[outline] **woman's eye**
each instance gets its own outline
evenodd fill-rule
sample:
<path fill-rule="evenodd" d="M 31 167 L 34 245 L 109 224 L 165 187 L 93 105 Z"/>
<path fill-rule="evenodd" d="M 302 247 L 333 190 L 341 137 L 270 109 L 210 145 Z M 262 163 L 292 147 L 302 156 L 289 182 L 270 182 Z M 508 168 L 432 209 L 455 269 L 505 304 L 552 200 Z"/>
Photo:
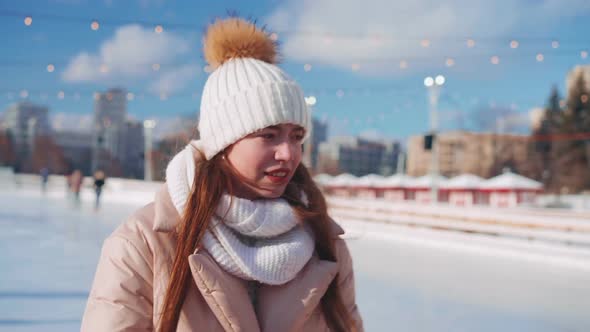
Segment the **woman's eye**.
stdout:
<path fill-rule="evenodd" d="M 299 141 L 301 141 L 305 138 L 304 137 L 303 135 L 295 135 L 294 138 L 294 140 Z"/>
<path fill-rule="evenodd" d="M 274 139 L 275 135 L 271 133 L 264 133 L 259 136 L 265 139 L 270 140 Z"/>

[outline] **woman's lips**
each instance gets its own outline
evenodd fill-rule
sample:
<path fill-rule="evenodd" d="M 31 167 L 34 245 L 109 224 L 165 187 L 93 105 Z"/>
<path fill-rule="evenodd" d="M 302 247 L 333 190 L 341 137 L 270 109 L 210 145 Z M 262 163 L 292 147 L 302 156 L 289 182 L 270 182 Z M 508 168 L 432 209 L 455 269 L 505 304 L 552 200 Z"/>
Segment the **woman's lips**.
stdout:
<path fill-rule="evenodd" d="M 290 170 L 288 169 L 280 169 L 270 172 L 265 172 L 265 176 L 273 183 L 276 184 L 280 184 L 287 183 L 289 180 Z"/>

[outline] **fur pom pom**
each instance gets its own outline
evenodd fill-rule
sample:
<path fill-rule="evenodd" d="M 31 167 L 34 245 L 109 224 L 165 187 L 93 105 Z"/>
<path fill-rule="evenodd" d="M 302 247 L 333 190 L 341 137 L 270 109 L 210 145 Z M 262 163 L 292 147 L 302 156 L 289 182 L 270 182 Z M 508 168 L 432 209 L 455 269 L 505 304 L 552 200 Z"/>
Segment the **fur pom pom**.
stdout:
<path fill-rule="evenodd" d="M 246 20 L 239 18 L 228 18 L 226 19 L 219 19 L 209 26 L 203 40 L 204 54 L 205 58 L 209 65 L 215 69 L 230 59 L 235 58 L 253 58 L 273 64 L 277 62 L 277 48 L 275 43 L 267 34 L 264 30 L 257 28 L 255 24 Z"/>

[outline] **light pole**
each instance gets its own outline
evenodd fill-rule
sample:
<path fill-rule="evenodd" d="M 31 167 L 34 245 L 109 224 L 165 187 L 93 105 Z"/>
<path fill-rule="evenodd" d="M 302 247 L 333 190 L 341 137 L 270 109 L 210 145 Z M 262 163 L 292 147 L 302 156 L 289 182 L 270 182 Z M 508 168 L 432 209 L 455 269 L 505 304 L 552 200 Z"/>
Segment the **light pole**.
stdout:
<path fill-rule="evenodd" d="M 143 124 L 144 130 L 144 180 L 149 181 L 153 181 L 152 162 L 152 148 L 153 150 L 152 141 L 153 129 L 156 125 L 156 120 L 144 120 Z"/>
<path fill-rule="evenodd" d="M 429 96 L 430 120 L 430 126 L 432 138 L 431 159 L 431 166 L 430 170 L 431 178 L 431 203 L 435 205 L 438 201 L 438 176 L 439 172 L 438 157 L 438 138 L 436 137 L 438 129 L 438 100 L 440 95 L 441 89 L 445 82 L 445 77 L 441 75 L 438 75 L 434 78 L 429 76 L 424 79 L 424 84 L 428 90 Z"/>

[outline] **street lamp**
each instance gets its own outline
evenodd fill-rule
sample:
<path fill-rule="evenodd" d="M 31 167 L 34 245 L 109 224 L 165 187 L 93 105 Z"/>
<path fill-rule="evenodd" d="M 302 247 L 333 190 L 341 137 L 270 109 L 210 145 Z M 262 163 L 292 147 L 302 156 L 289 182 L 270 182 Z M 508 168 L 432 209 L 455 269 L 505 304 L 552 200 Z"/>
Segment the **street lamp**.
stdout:
<path fill-rule="evenodd" d="M 438 159 L 438 140 L 436 136 L 438 129 L 438 102 L 442 86 L 443 86 L 446 80 L 443 75 L 438 75 L 434 77 L 429 76 L 424 79 L 424 86 L 428 89 L 429 97 L 430 119 L 430 126 L 432 138 L 431 159 L 431 166 L 430 170 L 431 178 L 431 200 L 432 204 L 436 204 L 438 201 L 438 182 L 437 184 L 439 170 Z"/>
<path fill-rule="evenodd" d="M 153 150 L 152 143 L 153 129 L 156 125 L 156 120 L 144 120 L 143 124 L 144 130 L 144 180 L 149 181 L 153 181 L 152 162 L 152 148 Z"/>

